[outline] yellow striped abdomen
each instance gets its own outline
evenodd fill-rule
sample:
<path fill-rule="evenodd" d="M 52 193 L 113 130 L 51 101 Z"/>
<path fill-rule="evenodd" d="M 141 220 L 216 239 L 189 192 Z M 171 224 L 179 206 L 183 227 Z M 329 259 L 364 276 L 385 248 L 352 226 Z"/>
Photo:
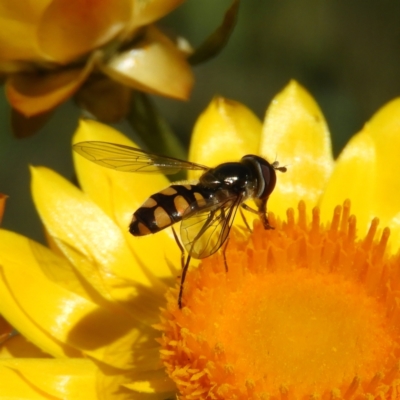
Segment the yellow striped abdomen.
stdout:
<path fill-rule="evenodd" d="M 143 204 L 133 215 L 132 221 L 129 228 L 130 233 L 136 236 L 141 236 L 158 232 L 181 220 L 184 213 L 189 206 L 195 202 L 205 202 L 206 198 L 209 196 L 205 190 L 197 185 L 172 185 L 165 189 L 149 197 Z"/>

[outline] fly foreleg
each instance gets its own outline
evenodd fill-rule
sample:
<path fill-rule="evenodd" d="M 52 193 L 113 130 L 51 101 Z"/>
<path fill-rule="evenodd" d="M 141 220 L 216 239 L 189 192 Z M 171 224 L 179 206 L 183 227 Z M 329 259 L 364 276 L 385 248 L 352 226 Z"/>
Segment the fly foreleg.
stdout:
<path fill-rule="evenodd" d="M 244 203 L 240 206 L 244 209 L 258 215 L 264 227 L 264 229 L 268 230 L 271 229 L 275 229 L 269 223 L 266 210 L 266 206 L 268 198 L 264 199 L 255 199 L 256 203 L 258 207 L 258 210 L 256 210 Z M 245 223 L 248 228 L 252 231 L 247 223 L 246 219 L 244 218 Z"/>

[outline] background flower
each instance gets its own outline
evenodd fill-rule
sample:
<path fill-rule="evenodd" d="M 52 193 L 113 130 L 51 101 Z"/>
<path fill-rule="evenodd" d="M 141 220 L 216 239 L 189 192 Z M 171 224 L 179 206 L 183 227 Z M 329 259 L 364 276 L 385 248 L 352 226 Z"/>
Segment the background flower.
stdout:
<path fill-rule="evenodd" d="M 0 56 L 0 71 L 8 73 L 6 84 L 7 96 L 16 114 L 26 118 L 39 117 L 44 120 L 47 113 L 80 90 L 77 100 L 82 107 L 106 122 L 119 120 L 128 113 L 132 89 L 155 93 L 181 99 L 187 99 L 193 83 L 193 77 L 185 55 L 177 46 L 152 24 L 179 5 L 183 1 L 151 1 L 145 3 L 133 0 L 88 2 L 56 0 L 19 4 L 8 2 L 3 3 L 0 13 L 4 29 L 0 37 L 2 52 Z"/>
<path fill-rule="evenodd" d="M 7 196 L 4 194 L 0 193 L 0 225 L 1 223 L 4 212 L 6 200 L 8 196 Z"/>

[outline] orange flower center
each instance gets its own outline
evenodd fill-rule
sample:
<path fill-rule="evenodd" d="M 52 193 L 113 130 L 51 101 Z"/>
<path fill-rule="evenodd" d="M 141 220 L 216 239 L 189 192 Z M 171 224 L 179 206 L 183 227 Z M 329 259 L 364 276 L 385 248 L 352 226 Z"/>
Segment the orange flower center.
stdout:
<path fill-rule="evenodd" d="M 275 230 L 265 231 L 258 222 L 251 237 L 236 230 L 232 232 L 226 256 L 229 270 L 226 274 L 222 255 L 211 257 L 203 261 L 199 268 L 189 271 L 185 284 L 182 311 L 177 306 L 177 289 L 172 289 L 167 296 L 168 304 L 158 328 L 163 332 L 161 342 L 161 356 L 168 374 L 176 383 L 182 399 L 298 399 L 313 396 L 324 398 L 349 398 L 355 395 L 389 398 L 397 393 L 399 348 L 400 310 L 395 293 L 399 288 L 400 256 L 384 256 L 389 232 L 387 228 L 378 242 L 373 241 L 379 221 L 374 220 L 365 240 L 355 241 L 355 218 L 350 215 L 350 203 L 346 202 L 343 208 L 337 207 L 331 224 L 327 228 L 319 225 L 319 211 L 315 208 L 310 224 L 307 219 L 304 203 L 299 203 L 299 221 L 295 222 L 293 210 L 288 210 L 288 220 L 282 223 L 269 216 Z"/>

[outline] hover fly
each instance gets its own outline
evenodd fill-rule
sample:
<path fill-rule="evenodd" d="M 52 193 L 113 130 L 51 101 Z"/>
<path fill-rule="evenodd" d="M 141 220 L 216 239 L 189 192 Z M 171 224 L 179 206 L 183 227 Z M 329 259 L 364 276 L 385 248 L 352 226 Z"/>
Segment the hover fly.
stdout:
<path fill-rule="evenodd" d="M 276 170 L 286 173 L 286 167 L 280 167 L 277 161 L 270 163 L 263 158 L 255 155 L 245 155 L 240 161 L 223 163 L 214 168 L 170 157 L 156 155 L 143 150 L 119 144 L 97 141 L 88 141 L 75 144 L 73 149 L 88 160 L 104 167 L 127 172 L 175 174 L 181 170 L 198 170 L 204 172 L 196 182 L 177 182 L 149 197 L 138 210 L 134 212 L 129 228 L 130 233 L 135 236 L 141 236 L 156 233 L 181 221 L 180 234 L 181 244 L 172 226 L 175 238 L 182 253 L 182 272 L 178 304 L 181 309 L 184 281 L 191 257 L 201 259 L 216 253 L 226 241 L 238 208 L 247 226 L 242 210 L 242 208 L 258 215 L 265 229 L 273 229 L 269 223 L 266 211 L 267 201 L 276 184 Z M 257 211 L 244 203 L 249 199 L 253 199 L 257 207 Z M 188 254 L 185 262 L 184 249 Z"/>

